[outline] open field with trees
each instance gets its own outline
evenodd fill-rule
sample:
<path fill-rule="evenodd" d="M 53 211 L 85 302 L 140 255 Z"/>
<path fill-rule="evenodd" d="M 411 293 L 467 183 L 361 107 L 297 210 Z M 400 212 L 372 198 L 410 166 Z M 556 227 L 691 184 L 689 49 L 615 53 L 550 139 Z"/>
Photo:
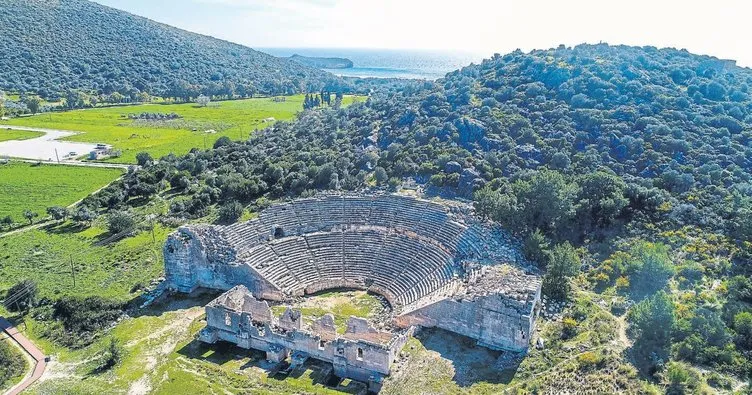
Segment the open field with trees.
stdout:
<path fill-rule="evenodd" d="M 341 109 L 309 107 L 291 122 L 278 122 L 242 141 L 228 133 L 213 149 L 142 159 L 143 166 L 82 201 L 75 210 L 89 215 L 0 240 L 0 289 L 9 289 L 28 277 L 37 283 L 40 301 L 29 304 L 30 332 L 41 345 L 59 358 L 65 379 L 44 381 L 38 392 L 97 392 L 103 388 L 172 394 L 200 387 L 236 392 L 328 392 L 309 370 L 281 381 L 269 376 L 260 355 L 196 342 L 203 305 L 210 297 L 167 299 L 168 306 L 137 310 L 132 302 L 163 269 L 159 251 L 166 234 L 184 222 L 231 222 L 247 218 L 276 200 L 312 195 L 318 191 L 353 190 L 374 186 L 394 191 L 408 178 L 423 187 L 429 196 L 472 198 L 477 214 L 504 227 L 524 241 L 524 252 L 544 274 L 544 307 L 529 355 L 501 372 L 492 368 L 498 359 L 488 355 L 468 360 L 466 355 L 485 352 L 428 332 L 411 341 L 400 365 L 415 372 L 395 375 L 385 384 L 384 393 L 482 393 L 517 392 L 671 393 L 748 392 L 752 368 L 752 240 L 750 72 L 723 61 L 674 50 L 588 45 L 499 56 L 452 73 L 437 83 L 413 83 L 401 91 L 375 92 L 368 101 Z M 208 107 L 188 105 L 186 112 L 213 111 Z M 72 271 L 64 255 L 77 250 Z M 147 214 L 157 214 L 154 237 Z M 107 128 L 118 128 L 112 119 L 101 119 Z M 124 117 L 132 134 L 141 129 Z M 96 120 L 91 120 L 89 134 L 96 134 Z M 194 121 L 221 122 L 192 115 Z M 130 317 L 117 323 L 127 309 Z"/>
<path fill-rule="evenodd" d="M 64 207 L 74 203 L 100 188 L 108 184 L 123 174 L 122 170 L 97 168 L 54 165 L 37 165 L 20 162 L 11 162 L 0 166 L 0 220 L 8 216 L 16 223 L 29 222 L 23 215 L 28 210 L 38 215 L 34 218 L 46 216 L 46 208 L 54 206 L 60 206 Z"/>
<path fill-rule="evenodd" d="M 0 127 L 0 142 L 14 140 L 25 140 L 34 138 L 44 135 L 40 132 L 17 130 L 7 130 Z"/>
<path fill-rule="evenodd" d="M 111 144 L 115 150 L 121 151 L 121 156 L 110 160 L 122 163 L 136 163 L 136 155 L 140 152 L 148 152 L 154 159 L 169 154 L 184 155 L 194 148 L 211 148 L 217 139 L 226 136 L 233 140 L 247 139 L 254 131 L 271 125 L 266 119 L 290 120 L 303 109 L 305 94 L 278 98 L 259 98 L 213 102 L 203 105 L 195 103 L 173 104 L 150 104 L 108 107 L 43 114 L 29 117 L 15 118 L 5 122 L 10 125 L 85 132 L 66 138 L 71 141 Z M 343 106 L 350 104 L 359 98 L 352 96 L 345 96 L 342 101 Z"/>

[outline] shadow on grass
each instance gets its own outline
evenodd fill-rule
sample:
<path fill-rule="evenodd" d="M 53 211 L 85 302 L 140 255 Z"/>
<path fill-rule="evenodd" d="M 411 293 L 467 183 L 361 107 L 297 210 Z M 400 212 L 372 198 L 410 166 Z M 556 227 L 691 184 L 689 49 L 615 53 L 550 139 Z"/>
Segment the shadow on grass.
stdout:
<path fill-rule="evenodd" d="M 68 221 L 64 222 L 53 222 L 40 228 L 48 233 L 57 234 L 67 234 L 78 233 L 85 230 L 89 228 L 89 226 L 85 224 Z"/>
<path fill-rule="evenodd" d="M 420 330 L 414 337 L 421 342 L 426 349 L 436 352 L 443 358 L 451 362 L 455 373 L 452 379 L 459 387 L 469 387 L 475 383 L 482 382 L 494 384 L 509 384 L 514 377 L 522 360 L 517 352 L 509 354 L 506 352 L 493 350 L 476 345 L 476 340 L 436 328 Z"/>
<path fill-rule="evenodd" d="M 139 308 L 147 299 L 147 295 L 142 294 L 132 299 L 128 302 L 128 315 L 135 318 L 145 316 L 152 316 L 157 317 L 171 311 L 190 309 L 190 308 L 204 306 L 221 294 L 221 291 L 200 288 L 189 294 L 177 293 L 165 293 L 160 296 L 145 308 Z"/>
<path fill-rule="evenodd" d="M 241 363 L 239 370 L 244 371 L 251 369 L 262 372 L 270 379 L 281 383 L 291 379 L 303 381 L 303 385 L 309 390 L 313 387 L 324 387 L 347 394 L 359 394 L 366 393 L 367 385 L 357 381 L 339 378 L 333 375 L 333 370 L 331 364 L 313 359 L 308 359 L 303 365 L 290 370 L 290 364 L 286 361 L 275 363 L 267 361 L 265 352 L 251 349 L 244 349 L 227 342 L 220 341 L 215 344 L 207 344 L 195 339 L 176 352 L 187 358 L 205 363 L 221 366 L 231 362 Z M 302 391 L 308 394 L 310 391 Z"/>

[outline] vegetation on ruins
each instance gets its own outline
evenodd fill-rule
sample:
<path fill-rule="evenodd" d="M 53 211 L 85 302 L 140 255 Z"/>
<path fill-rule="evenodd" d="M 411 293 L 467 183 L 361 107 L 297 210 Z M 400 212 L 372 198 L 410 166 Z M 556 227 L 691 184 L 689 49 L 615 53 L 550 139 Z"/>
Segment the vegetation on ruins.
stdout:
<path fill-rule="evenodd" d="M 400 91 L 377 91 L 364 103 L 337 110 L 328 108 L 305 110 L 294 123 L 280 122 L 245 142 L 219 145 L 214 150 L 195 150 L 183 157 L 169 156 L 132 174 L 83 203 L 95 210 L 125 205 L 171 190 L 181 196 L 170 204 L 170 216 L 193 219 L 207 215 L 213 207 L 237 201 L 254 209 L 257 199 L 305 196 L 316 190 L 353 190 L 409 178 L 425 185 L 429 193 L 474 198 L 478 213 L 499 222 L 525 239 L 526 251 L 548 272 L 547 291 L 553 299 L 572 299 L 569 279 L 586 279 L 584 286 L 603 292 L 611 292 L 639 303 L 630 317 L 635 344 L 631 351 L 641 372 L 659 382 L 668 360 L 681 360 L 744 376 L 750 373 L 749 351 L 744 341 L 728 342 L 747 330 L 748 317 L 750 302 L 728 296 L 724 285 L 730 278 L 749 276 L 750 247 L 746 221 L 751 208 L 746 84 L 752 80 L 751 72 L 718 60 L 669 49 L 587 46 L 501 55 L 453 73 L 436 83 L 415 83 Z M 644 344 L 638 337 L 663 315 L 649 310 L 666 307 L 668 302 L 676 311 L 676 324 L 664 344 Z M 567 243 L 586 247 L 576 265 Z M 694 330 L 709 336 L 688 336 Z M 644 243 L 642 239 L 657 239 L 658 243 Z M 723 287 L 711 285 L 719 279 Z"/>
<path fill-rule="evenodd" d="M 114 250 L 95 244 L 106 231 L 105 219 L 114 212 L 160 205 L 157 241 L 177 225 L 190 221 L 231 221 L 268 205 L 270 201 L 313 194 L 318 190 L 355 190 L 375 187 L 396 189 L 405 180 L 424 186 L 428 194 L 473 199 L 477 212 L 516 233 L 523 242 L 525 254 L 545 272 L 546 294 L 563 308 L 541 320 L 542 350 L 533 350 L 508 381 L 475 383 L 468 391 L 534 391 L 558 390 L 606 392 L 686 392 L 739 390 L 752 374 L 752 224 L 751 71 L 717 59 L 669 49 L 586 45 L 498 56 L 457 71 L 436 82 L 407 82 L 402 89 L 376 89 L 366 101 L 343 108 L 309 108 L 287 123 L 291 116 L 239 143 L 234 135 L 191 146 L 172 155 L 168 149 L 149 151 L 153 160 L 85 200 L 72 211 L 81 233 L 69 235 L 33 231 L 42 243 L 29 236 L 13 235 L 13 247 L 0 240 L 9 257 L 0 256 L 0 286 L 9 287 L 24 277 L 17 266 L 30 265 L 34 257 L 60 274 L 54 244 L 85 251 L 87 270 L 80 292 L 88 297 L 106 283 L 109 299 L 125 301 L 159 272 L 158 258 L 151 262 L 151 236 L 146 231 L 113 243 Z M 158 373 L 186 379 L 163 383 L 168 388 L 204 381 L 184 373 L 177 365 L 243 389 L 256 388 L 229 372 L 240 367 L 240 361 L 212 365 L 185 335 L 184 341 L 193 361 L 174 354 Z M 446 381 L 427 384 L 418 378 L 399 378 L 387 391 L 434 388 L 436 393 L 462 391 L 452 380 L 455 370 L 432 362 L 429 352 L 416 341 L 407 358 Z M 74 292 L 47 271 L 40 271 L 40 294 L 56 299 Z M 54 323 L 46 333 L 61 334 L 66 318 L 53 318 L 51 306 L 40 306 L 39 321 Z M 117 316 L 82 319 L 92 331 L 108 327 Z M 83 334 L 84 343 L 50 335 L 73 347 L 93 341 L 100 348 L 107 346 Z M 8 214 L 20 216 L 25 207 Z"/>

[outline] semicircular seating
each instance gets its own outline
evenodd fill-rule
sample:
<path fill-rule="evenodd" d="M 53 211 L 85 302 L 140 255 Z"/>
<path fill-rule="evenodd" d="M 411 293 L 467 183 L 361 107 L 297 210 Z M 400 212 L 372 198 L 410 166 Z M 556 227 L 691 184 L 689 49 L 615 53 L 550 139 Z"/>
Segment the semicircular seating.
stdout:
<path fill-rule="evenodd" d="M 489 255 L 489 238 L 498 238 L 488 227 L 466 222 L 463 216 L 451 212 L 443 205 L 420 199 L 393 195 L 355 196 L 345 195 L 333 195 L 299 200 L 272 206 L 262 211 L 257 219 L 242 223 L 216 227 L 226 243 L 236 250 L 238 263 L 249 265 L 282 291 L 291 295 L 300 295 L 331 288 L 346 287 L 368 289 L 385 296 L 394 307 L 410 305 L 429 295 L 445 290 L 461 273 L 460 259 L 480 259 Z M 509 249 L 508 260 L 516 260 L 513 249 Z"/>

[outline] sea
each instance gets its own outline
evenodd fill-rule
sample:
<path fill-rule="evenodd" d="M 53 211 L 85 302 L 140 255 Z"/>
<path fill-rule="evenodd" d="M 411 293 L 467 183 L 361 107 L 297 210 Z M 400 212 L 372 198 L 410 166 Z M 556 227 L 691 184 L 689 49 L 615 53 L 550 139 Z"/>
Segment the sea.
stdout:
<path fill-rule="evenodd" d="M 338 76 L 388 78 L 402 78 L 434 80 L 444 77 L 446 73 L 456 70 L 471 63 L 478 63 L 491 54 L 484 54 L 456 51 L 404 50 L 380 49 L 309 48 L 258 48 L 258 50 L 279 57 L 288 57 L 294 54 L 312 57 L 337 57 L 350 59 L 354 63 L 354 68 L 342 69 L 325 69 Z"/>

